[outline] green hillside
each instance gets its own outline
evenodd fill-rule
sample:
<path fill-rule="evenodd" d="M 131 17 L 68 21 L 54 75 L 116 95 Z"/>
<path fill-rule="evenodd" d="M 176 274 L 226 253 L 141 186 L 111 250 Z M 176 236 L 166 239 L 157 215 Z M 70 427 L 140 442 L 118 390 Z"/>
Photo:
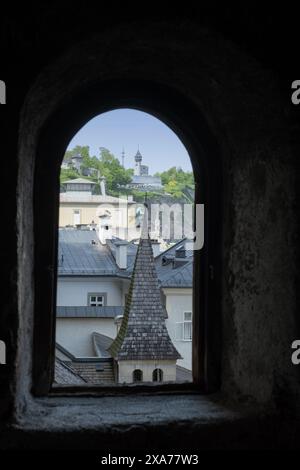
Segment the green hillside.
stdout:
<path fill-rule="evenodd" d="M 86 178 L 96 182 L 95 192 L 99 194 L 100 190 L 98 179 L 98 174 L 105 177 L 106 181 L 106 189 L 108 194 L 113 196 L 126 195 L 132 195 L 137 202 L 143 201 L 146 193 L 132 189 L 127 189 L 125 186 L 130 183 L 133 173 L 133 169 L 127 169 L 123 168 L 119 161 L 108 149 L 101 147 L 100 149 L 99 156 L 91 156 L 89 146 L 75 146 L 72 150 L 68 150 L 65 155 L 63 162 L 67 163 L 71 162 L 72 156 L 79 155 L 83 157 L 83 163 L 81 167 L 81 174 L 74 169 L 61 169 L 60 180 L 62 184 L 67 180 L 77 178 L 88 169 L 94 169 L 95 173 L 91 176 L 83 176 Z M 163 194 L 174 200 L 184 202 L 193 202 L 194 182 L 193 172 L 186 172 L 179 167 L 173 167 L 163 172 L 154 174 L 161 178 L 163 186 Z M 148 192 L 148 197 L 153 200 L 161 198 L 162 192 Z"/>

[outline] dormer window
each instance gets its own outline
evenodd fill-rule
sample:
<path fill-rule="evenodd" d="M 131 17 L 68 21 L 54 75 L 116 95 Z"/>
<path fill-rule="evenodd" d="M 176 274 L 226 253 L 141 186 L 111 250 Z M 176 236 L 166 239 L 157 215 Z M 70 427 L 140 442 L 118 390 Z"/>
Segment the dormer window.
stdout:
<path fill-rule="evenodd" d="M 88 294 L 88 305 L 92 307 L 101 307 L 105 305 L 105 294 L 104 294 L 90 293 L 92 294 Z"/>

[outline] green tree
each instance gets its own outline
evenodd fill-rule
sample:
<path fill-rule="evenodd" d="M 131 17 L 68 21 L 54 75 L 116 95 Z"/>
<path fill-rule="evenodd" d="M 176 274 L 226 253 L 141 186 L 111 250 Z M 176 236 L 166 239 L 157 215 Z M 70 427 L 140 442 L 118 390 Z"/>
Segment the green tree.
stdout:
<path fill-rule="evenodd" d="M 132 178 L 133 170 L 124 169 L 117 158 L 107 149 L 101 146 L 100 151 L 99 168 L 100 174 L 106 178 L 106 183 L 107 191 L 112 194 L 116 194 L 122 191 L 123 187 L 130 183 Z"/>
<path fill-rule="evenodd" d="M 64 157 L 64 162 L 71 162 L 72 156 L 79 155 L 83 157 L 81 168 L 83 169 L 93 169 L 96 171 L 89 177 L 84 177 L 96 182 L 99 183 L 98 177 L 104 176 L 106 180 L 106 185 L 107 193 L 113 195 L 126 194 L 129 192 L 124 188 L 132 180 L 133 170 L 129 169 L 124 169 L 117 158 L 107 149 L 103 147 L 100 148 L 100 155 L 98 159 L 96 156 L 90 156 L 90 151 L 89 146 L 78 146 L 78 145 L 72 149 L 67 151 Z M 75 169 L 61 169 L 61 181 L 62 183 L 70 179 L 78 178 L 79 174 Z M 99 185 L 98 183 L 94 191 L 99 192 Z"/>
<path fill-rule="evenodd" d="M 61 169 L 60 176 L 60 182 L 63 183 L 69 180 L 74 179 L 79 177 L 79 176 L 78 172 L 74 169 Z"/>
<path fill-rule="evenodd" d="M 135 191 L 125 188 L 131 182 L 133 174 L 133 169 L 124 169 L 117 158 L 106 148 L 100 147 L 100 153 L 99 158 L 95 156 L 90 156 L 90 151 L 89 146 L 77 146 L 72 149 L 67 151 L 64 157 L 64 162 L 70 162 L 73 156 L 80 155 L 83 157 L 82 164 L 82 169 L 93 169 L 96 171 L 89 177 L 84 177 L 96 182 L 95 192 L 99 192 L 99 176 L 105 177 L 106 181 L 106 189 L 108 194 L 116 196 L 120 195 L 133 194 L 136 200 L 144 200 L 144 192 Z M 156 173 L 161 179 L 165 192 L 175 199 L 186 200 L 188 203 L 193 201 L 194 181 L 193 173 L 183 171 L 182 168 L 175 166 L 161 173 Z M 81 175 L 74 169 L 61 169 L 61 182 L 76 178 Z M 154 191 L 153 197 L 157 194 Z"/>
<path fill-rule="evenodd" d="M 66 162 L 70 162 L 72 158 L 73 157 L 78 155 L 82 156 L 85 161 L 88 162 L 89 162 L 91 158 L 90 155 L 90 151 L 89 146 L 81 146 L 77 145 L 71 150 L 67 150 L 64 156 L 64 159 L 62 159 Z"/>
<path fill-rule="evenodd" d="M 193 172 L 186 172 L 179 167 L 174 166 L 167 170 L 161 173 L 156 173 L 156 176 L 160 176 L 165 192 L 166 192 L 176 199 L 183 199 L 189 202 L 191 198 L 189 193 L 194 190 L 194 179 Z"/>

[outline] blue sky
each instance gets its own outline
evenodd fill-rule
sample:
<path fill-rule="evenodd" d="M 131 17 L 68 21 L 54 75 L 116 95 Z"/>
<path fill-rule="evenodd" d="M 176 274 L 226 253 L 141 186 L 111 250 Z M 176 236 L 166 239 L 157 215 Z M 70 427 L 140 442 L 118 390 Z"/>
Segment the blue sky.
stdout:
<path fill-rule="evenodd" d="M 186 171 L 192 171 L 189 155 L 180 140 L 172 130 L 159 120 L 152 115 L 139 111 L 131 109 L 118 109 L 99 115 L 88 122 L 74 137 L 69 144 L 68 149 L 72 149 L 75 145 L 88 145 L 90 148 L 90 154 L 99 156 L 99 147 L 104 147 L 108 149 L 121 161 L 121 154 L 124 146 L 125 155 L 124 166 L 127 168 L 133 168 L 134 164 L 134 156 L 137 152 L 138 146 L 143 157 L 143 163 L 149 166 L 149 173 L 161 172 L 173 166 L 180 166 Z"/>

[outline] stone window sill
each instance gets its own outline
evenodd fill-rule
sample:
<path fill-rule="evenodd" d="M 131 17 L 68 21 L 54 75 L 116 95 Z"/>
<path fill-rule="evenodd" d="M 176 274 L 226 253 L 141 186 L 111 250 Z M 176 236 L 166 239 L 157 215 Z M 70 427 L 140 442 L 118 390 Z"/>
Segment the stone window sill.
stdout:
<path fill-rule="evenodd" d="M 162 425 L 174 423 L 178 424 L 192 422 L 193 426 L 197 425 L 201 426 L 208 423 L 238 420 L 244 415 L 245 409 L 243 411 L 229 407 L 223 403 L 219 396 L 207 396 L 196 394 L 148 395 L 101 397 L 57 397 L 37 398 L 32 400 L 23 416 L 19 426 L 24 429 L 72 431 L 84 428 L 91 430 L 103 429 L 107 427 L 120 427 L 138 425 L 142 426 L 149 425 Z M 251 411 L 247 408 L 246 415 Z"/>
<path fill-rule="evenodd" d="M 25 449 L 64 449 L 92 450 L 100 453 L 108 450 L 146 451 L 164 449 L 174 450 L 185 449 L 197 450 L 206 449 L 258 446 L 269 429 L 275 429 L 273 421 L 269 421 L 270 416 L 261 410 L 249 406 L 237 407 L 225 404 L 220 394 L 207 396 L 194 394 L 146 395 L 138 395 L 106 397 L 52 397 L 32 399 L 18 424 L 6 429 L 4 433 L 0 433 L 0 448 Z"/>

